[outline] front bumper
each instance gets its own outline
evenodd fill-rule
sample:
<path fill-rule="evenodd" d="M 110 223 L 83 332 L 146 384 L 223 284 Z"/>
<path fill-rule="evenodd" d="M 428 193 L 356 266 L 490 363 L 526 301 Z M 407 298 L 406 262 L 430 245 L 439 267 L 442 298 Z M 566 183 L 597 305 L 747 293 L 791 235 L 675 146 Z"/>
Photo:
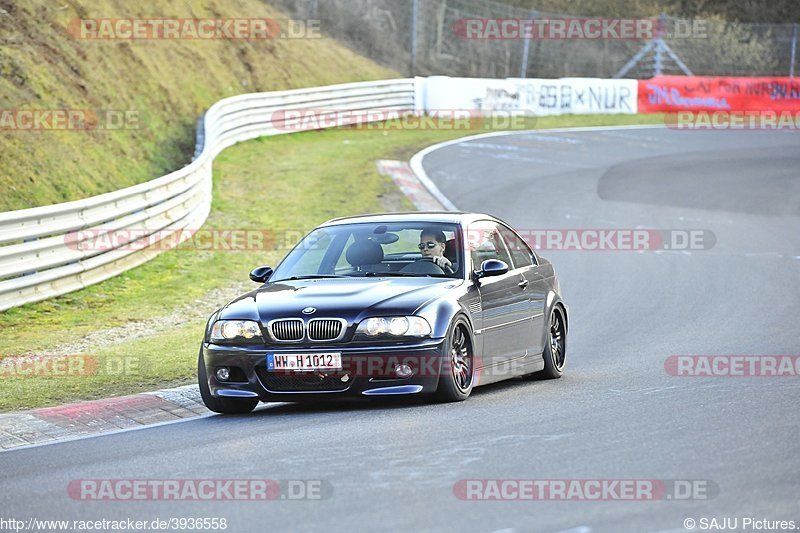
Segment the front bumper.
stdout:
<path fill-rule="evenodd" d="M 211 394 L 216 397 L 243 398 L 257 398 L 263 401 L 314 401 L 346 398 L 427 394 L 436 391 L 440 374 L 445 366 L 443 362 L 444 339 L 430 339 L 420 343 L 401 345 L 360 345 L 299 347 L 295 346 L 265 347 L 235 347 L 204 343 L 202 352 Z M 308 354 L 340 351 L 342 355 L 342 370 L 313 372 L 269 371 L 266 362 L 268 353 L 293 354 Z M 409 378 L 398 378 L 393 370 L 399 364 L 408 364 L 415 371 Z M 216 378 L 216 370 L 222 366 L 234 369 L 229 380 L 223 383 Z"/>

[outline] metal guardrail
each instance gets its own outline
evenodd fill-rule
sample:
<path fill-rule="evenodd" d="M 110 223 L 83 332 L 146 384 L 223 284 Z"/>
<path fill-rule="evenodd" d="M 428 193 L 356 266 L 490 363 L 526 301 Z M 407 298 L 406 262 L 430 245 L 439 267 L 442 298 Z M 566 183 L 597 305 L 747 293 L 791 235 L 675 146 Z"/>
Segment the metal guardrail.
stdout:
<path fill-rule="evenodd" d="M 148 261 L 166 249 L 178 245 L 180 240 L 168 243 L 159 243 L 165 234 L 190 236 L 189 231 L 199 229 L 208 216 L 211 206 L 213 159 L 224 149 L 236 143 L 262 136 L 290 133 L 291 130 L 273 122 L 273 112 L 309 109 L 348 111 L 387 110 L 413 110 L 415 106 L 415 79 L 399 79 L 345 84 L 314 88 L 242 95 L 220 100 L 207 111 L 198 130 L 198 148 L 203 147 L 189 165 L 151 181 L 86 199 L 53 205 L 0 213 L 0 311 L 64 294 L 100 282 Z M 138 238 L 99 250 L 80 245 L 89 234 L 135 229 Z"/>

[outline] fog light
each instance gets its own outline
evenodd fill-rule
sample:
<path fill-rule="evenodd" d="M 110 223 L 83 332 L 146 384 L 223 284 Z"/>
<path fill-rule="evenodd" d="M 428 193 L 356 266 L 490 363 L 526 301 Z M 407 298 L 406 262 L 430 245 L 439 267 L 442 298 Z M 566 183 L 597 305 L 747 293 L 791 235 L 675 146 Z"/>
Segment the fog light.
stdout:
<path fill-rule="evenodd" d="M 228 381 L 230 377 L 230 372 L 228 368 L 226 367 L 220 367 L 216 372 L 216 376 L 219 381 Z"/>
<path fill-rule="evenodd" d="M 349 381 L 350 378 L 348 374 L 345 374 L 340 378 L 341 382 L 345 383 Z"/>
<path fill-rule="evenodd" d="M 403 378 L 407 378 L 411 376 L 413 372 L 410 366 L 405 364 L 401 364 L 403 365 L 398 365 L 395 369 L 395 373 L 398 377 Z"/>

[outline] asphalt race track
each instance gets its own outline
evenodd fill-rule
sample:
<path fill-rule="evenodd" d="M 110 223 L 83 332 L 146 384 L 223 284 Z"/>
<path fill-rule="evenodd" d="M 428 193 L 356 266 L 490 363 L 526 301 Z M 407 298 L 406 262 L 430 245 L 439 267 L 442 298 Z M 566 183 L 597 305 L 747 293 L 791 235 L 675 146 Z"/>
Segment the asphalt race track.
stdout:
<path fill-rule="evenodd" d="M 684 377 L 668 375 L 664 365 L 670 355 L 800 355 L 800 135 L 784 132 L 691 132 L 645 128 L 558 132 L 535 132 L 485 137 L 443 147 L 423 159 L 428 175 L 460 210 L 491 212 L 521 229 L 603 229 L 706 230 L 714 233 L 701 249 L 648 251 L 549 251 L 542 254 L 554 261 L 571 314 L 566 375 L 561 380 L 542 382 L 511 381 L 477 389 L 465 404 L 340 404 L 315 407 L 275 403 L 244 417 L 212 416 L 140 430 L 0 453 L 0 489 L 4 516 L 20 519 L 166 519 L 176 517 L 226 517 L 229 531 L 372 530 L 529 531 L 683 531 L 685 518 L 745 519 L 794 520 L 800 528 L 800 377 Z M 66 488 L 72 479 L 228 479 L 323 480 L 333 493 L 323 500 L 253 502 L 85 501 L 72 499 Z M 454 485 L 463 479 L 699 480 L 712 489 L 709 499 L 642 501 L 464 501 L 455 496 Z"/>

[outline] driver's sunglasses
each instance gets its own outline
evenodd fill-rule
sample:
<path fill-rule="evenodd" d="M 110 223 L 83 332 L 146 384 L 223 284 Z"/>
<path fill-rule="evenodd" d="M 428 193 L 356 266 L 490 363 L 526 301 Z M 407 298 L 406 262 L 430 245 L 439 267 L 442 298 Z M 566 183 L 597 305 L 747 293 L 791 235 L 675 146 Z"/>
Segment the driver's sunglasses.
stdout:
<path fill-rule="evenodd" d="M 432 249 L 439 243 L 431 241 L 427 241 L 429 242 L 424 242 L 419 244 L 418 247 L 421 251 L 427 247 L 428 249 Z"/>

